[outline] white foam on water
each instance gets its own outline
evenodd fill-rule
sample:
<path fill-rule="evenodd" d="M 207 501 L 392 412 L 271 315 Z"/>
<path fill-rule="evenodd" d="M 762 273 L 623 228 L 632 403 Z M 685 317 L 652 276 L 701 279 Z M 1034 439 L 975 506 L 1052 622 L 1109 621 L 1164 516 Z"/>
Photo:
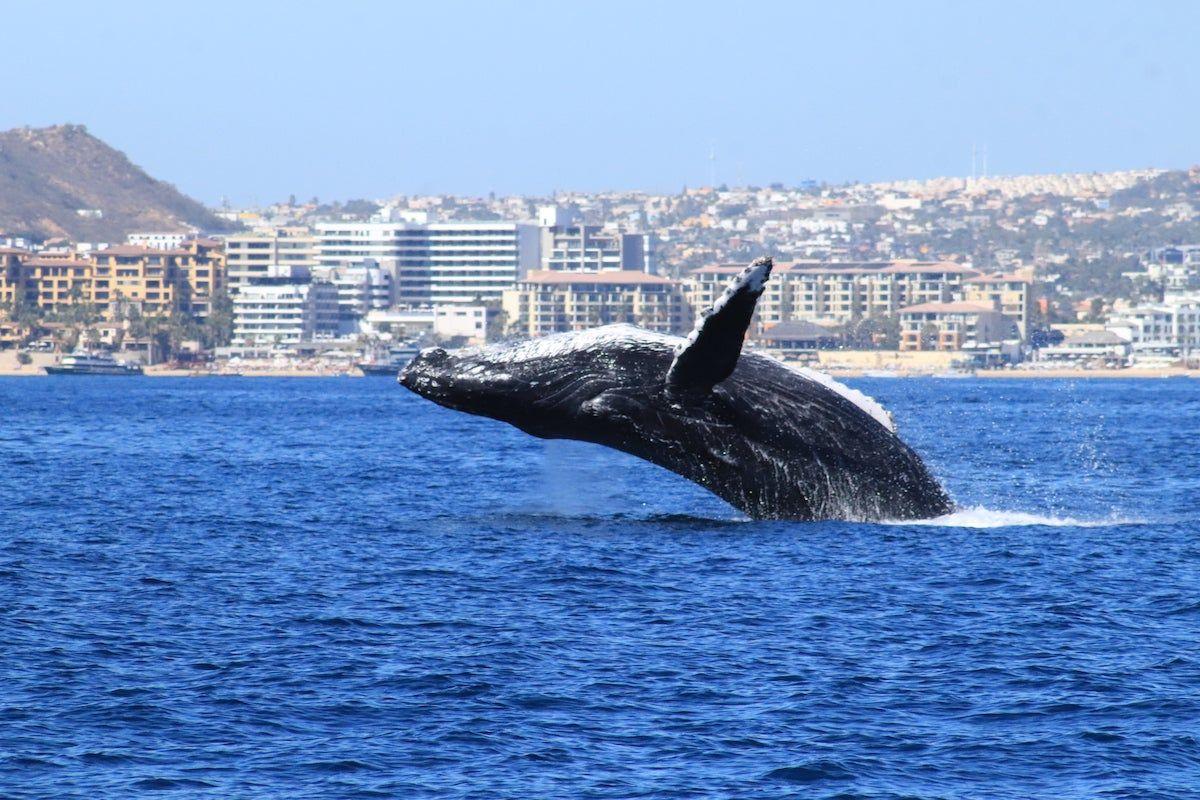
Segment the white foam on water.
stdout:
<path fill-rule="evenodd" d="M 925 520 L 907 520 L 888 521 L 883 524 L 913 526 L 979 528 L 996 528 L 1033 526 L 1056 527 L 1106 527 L 1135 524 L 1142 524 L 1143 520 L 1115 517 L 1089 520 L 1036 514 L 1027 512 L 994 510 L 981 507 L 973 507 L 960 509 L 947 515 Z"/>

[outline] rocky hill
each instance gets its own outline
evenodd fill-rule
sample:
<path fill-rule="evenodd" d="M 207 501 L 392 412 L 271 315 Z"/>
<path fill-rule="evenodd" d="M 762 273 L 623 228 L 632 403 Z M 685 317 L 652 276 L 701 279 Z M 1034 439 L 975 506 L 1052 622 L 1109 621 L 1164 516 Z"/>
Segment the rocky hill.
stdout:
<path fill-rule="evenodd" d="M 82 125 L 62 125 L 39 129 L 23 128 L 0 132 L 0 234 L 25 236 L 38 240 L 61 236 L 77 241 L 122 241 L 127 233 L 138 231 L 175 231 L 194 227 L 207 231 L 222 231 L 230 227 L 201 204 L 178 191 L 173 185 L 154 179 L 128 159 L 126 155 L 91 135 Z"/>

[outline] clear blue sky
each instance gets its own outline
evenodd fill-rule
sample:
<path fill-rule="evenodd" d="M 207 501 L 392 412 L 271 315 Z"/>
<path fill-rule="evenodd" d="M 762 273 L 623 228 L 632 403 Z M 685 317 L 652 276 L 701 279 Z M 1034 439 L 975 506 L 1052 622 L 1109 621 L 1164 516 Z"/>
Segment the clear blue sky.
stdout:
<path fill-rule="evenodd" d="M 0 127 L 80 122 L 151 172 L 204 201 L 263 202 L 295 195 L 333 200 L 417 192 L 546 193 L 556 189 L 672 189 L 709 182 L 709 149 L 715 142 L 718 183 L 872 180 L 968 173 L 973 143 L 987 147 L 991 173 L 1105 170 L 1200 163 L 1200 67 L 1196 47 L 1200 4 L 1188 2 L 726 2 L 428 2 L 57 2 L 6 1 Z"/>

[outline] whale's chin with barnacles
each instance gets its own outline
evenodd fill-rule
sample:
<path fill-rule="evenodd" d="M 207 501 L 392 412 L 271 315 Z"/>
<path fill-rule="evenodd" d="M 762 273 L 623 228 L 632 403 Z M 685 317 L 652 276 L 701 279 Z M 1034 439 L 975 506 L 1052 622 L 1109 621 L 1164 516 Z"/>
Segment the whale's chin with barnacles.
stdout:
<path fill-rule="evenodd" d="M 624 325 L 451 351 L 435 348 L 424 350 L 400 373 L 400 384 L 441 406 L 506 422 L 536 437 L 584 440 L 621 450 L 661 466 L 699 484 L 752 517 L 762 519 L 824 519 L 879 520 L 930 518 L 951 512 L 953 504 L 917 454 L 899 438 L 890 415 L 872 399 L 814 371 L 789 366 L 764 355 L 741 350 L 755 305 L 773 268 L 771 258 L 760 258 L 739 273 L 685 340 Z"/>

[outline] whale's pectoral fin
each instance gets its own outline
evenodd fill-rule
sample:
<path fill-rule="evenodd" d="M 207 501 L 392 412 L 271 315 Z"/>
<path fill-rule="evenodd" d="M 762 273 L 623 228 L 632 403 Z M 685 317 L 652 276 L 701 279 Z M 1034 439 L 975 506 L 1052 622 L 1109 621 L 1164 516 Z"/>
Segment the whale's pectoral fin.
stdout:
<path fill-rule="evenodd" d="M 771 257 L 762 257 L 755 260 L 734 279 L 709 310 L 703 312 L 693 331 L 677 351 L 666 377 L 667 389 L 674 391 L 707 393 L 714 386 L 729 377 L 735 369 L 757 300 L 762 293 L 773 266 Z"/>

